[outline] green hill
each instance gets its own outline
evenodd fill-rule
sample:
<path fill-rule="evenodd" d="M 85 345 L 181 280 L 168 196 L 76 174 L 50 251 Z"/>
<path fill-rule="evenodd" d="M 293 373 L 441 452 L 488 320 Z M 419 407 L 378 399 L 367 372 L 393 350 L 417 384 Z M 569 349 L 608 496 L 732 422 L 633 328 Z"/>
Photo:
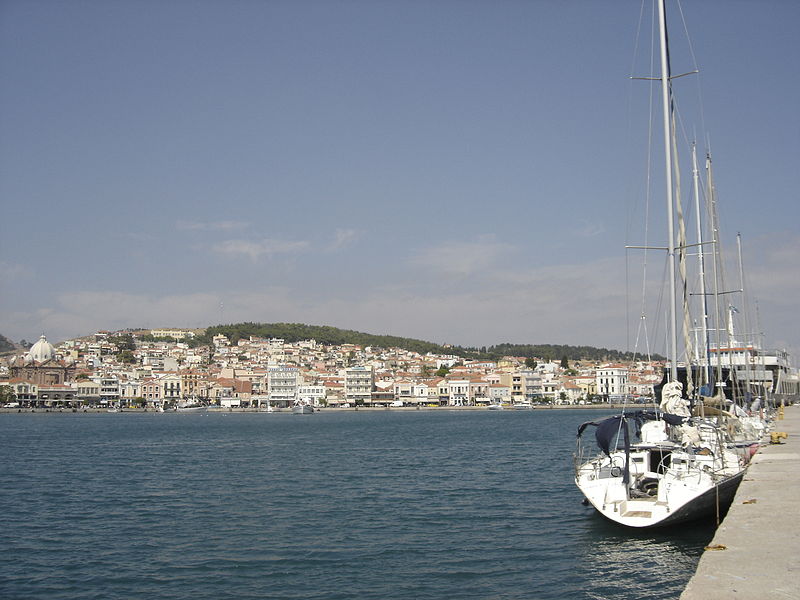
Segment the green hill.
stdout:
<path fill-rule="evenodd" d="M 279 338 L 291 342 L 313 339 L 322 344 L 329 345 L 351 344 L 384 348 L 399 348 L 421 353 L 452 354 L 468 359 L 485 359 L 492 360 L 505 356 L 511 356 L 555 360 L 560 360 L 565 357 L 569 360 L 621 361 L 633 359 L 632 353 L 595 347 L 546 344 L 539 345 L 506 343 L 493 346 L 480 348 L 442 345 L 417 339 L 386 335 L 378 335 L 326 326 L 310 325 L 295 323 L 259 323 L 248 322 L 208 327 L 203 334 L 194 340 L 194 344 L 210 344 L 215 335 L 223 334 L 234 344 L 240 339 L 252 336 L 262 338 Z"/>

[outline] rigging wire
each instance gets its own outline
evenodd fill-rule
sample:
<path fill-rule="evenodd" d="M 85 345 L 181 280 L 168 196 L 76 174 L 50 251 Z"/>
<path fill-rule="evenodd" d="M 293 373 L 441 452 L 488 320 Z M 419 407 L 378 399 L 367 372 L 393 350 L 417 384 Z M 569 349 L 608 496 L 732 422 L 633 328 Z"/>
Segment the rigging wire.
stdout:
<path fill-rule="evenodd" d="M 627 147 L 633 148 L 633 96 L 634 86 L 633 82 L 636 69 L 637 58 L 640 53 L 640 45 L 645 15 L 645 4 L 647 0 L 642 0 L 641 2 L 630 66 L 627 100 Z M 632 322 L 631 305 L 630 252 L 626 251 L 625 257 L 626 289 L 625 298 L 626 326 L 626 343 L 628 350 L 633 352 L 634 358 L 639 351 L 639 341 L 638 330 L 632 349 L 630 343 L 630 326 Z M 644 218 L 645 226 L 649 219 L 649 213 L 651 186 L 650 180 L 651 164 L 652 114 L 652 90 L 649 105 L 651 114 L 648 120 L 648 140 L 646 146 L 645 160 L 646 166 L 645 170 L 646 176 L 644 194 L 645 199 L 644 206 L 645 211 Z M 640 202 L 631 200 L 629 205 L 626 238 L 626 242 L 630 242 Z M 643 315 L 644 307 L 644 295 L 640 308 L 640 315 Z M 629 193 L 628 197 L 633 200 L 639 193 Z M 652 73 L 653 56 L 651 47 L 650 68 Z M 649 347 L 646 353 L 649 357 Z M 636 230 L 641 230 L 637 225 Z"/>
<path fill-rule="evenodd" d="M 642 216 L 644 233 L 644 247 L 649 246 L 650 239 L 649 230 L 653 192 L 652 169 L 653 157 L 655 84 L 650 83 L 648 90 L 648 125 L 645 158 L 644 205 L 644 212 Z M 645 324 L 645 316 L 648 312 L 647 305 L 647 285 L 649 258 L 648 250 L 645 249 L 641 263 L 642 271 L 639 312 L 637 330 L 633 350 L 634 354 L 640 353 L 639 344 L 641 337 L 641 329 Z M 634 79 L 636 59 L 640 53 L 640 40 L 646 13 L 645 8 L 645 0 L 642 0 L 637 28 L 635 46 L 631 62 L 630 81 Z M 629 302 L 631 292 L 629 276 L 630 260 L 630 253 L 626 253 L 626 311 L 628 324 L 632 321 Z M 629 87 L 628 124 L 629 139 L 632 138 L 631 132 L 632 102 L 633 88 L 632 83 Z M 649 73 L 653 73 L 656 57 L 655 49 L 651 43 L 649 59 Z M 650 361 L 652 354 L 649 338 L 645 332 L 645 348 L 643 352 Z M 656 14 L 654 10 L 651 15 L 650 29 L 653 33 L 657 28 Z M 632 227 L 633 218 L 637 211 L 631 210 L 628 225 L 628 240 Z"/>
<path fill-rule="evenodd" d="M 699 68 L 698 63 L 685 17 L 681 1 L 677 0 L 678 11 L 680 15 L 682 24 L 684 29 L 684 33 L 691 58 L 693 68 L 696 72 L 697 76 L 697 89 L 700 118 L 701 131 L 706 131 L 705 120 L 705 114 L 701 80 L 701 72 Z"/>

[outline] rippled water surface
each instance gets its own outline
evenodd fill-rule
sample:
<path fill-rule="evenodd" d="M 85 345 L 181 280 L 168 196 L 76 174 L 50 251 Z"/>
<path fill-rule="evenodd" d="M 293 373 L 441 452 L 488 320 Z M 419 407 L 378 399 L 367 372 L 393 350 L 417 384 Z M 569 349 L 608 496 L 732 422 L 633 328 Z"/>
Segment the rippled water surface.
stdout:
<path fill-rule="evenodd" d="M 597 599 L 678 598 L 714 530 L 694 525 L 684 533 L 633 534 L 606 523 L 584 505 L 573 483 L 571 456 L 577 424 L 598 414 L 584 411 L 411 411 L 347 412 L 323 411 L 314 415 L 217 413 L 173 414 L 133 413 L 101 414 L 0 414 L 0 598 L 197 599 L 247 598 L 318 599 L 592 598 Z"/>

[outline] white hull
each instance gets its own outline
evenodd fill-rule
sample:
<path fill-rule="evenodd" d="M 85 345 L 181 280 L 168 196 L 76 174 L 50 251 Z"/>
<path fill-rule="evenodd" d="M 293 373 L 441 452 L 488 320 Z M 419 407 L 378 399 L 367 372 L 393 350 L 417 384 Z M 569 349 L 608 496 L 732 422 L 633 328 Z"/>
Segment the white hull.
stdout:
<path fill-rule="evenodd" d="M 621 475 L 615 477 L 609 474 L 607 468 L 585 465 L 576 478 L 576 483 L 587 499 L 602 516 L 621 525 L 636 528 L 660 527 L 697 519 L 726 511 L 744 474 L 744 469 L 737 469 L 723 477 L 714 479 L 700 469 L 688 469 L 682 473 L 671 470 L 659 476 L 655 473 L 643 473 L 640 479 L 633 481 L 633 488 L 624 484 Z M 630 491 L 643 492 L 643 497 L 634 497 Z M 655 490 L 655 495 L 649 496 L 643 489 Z"/>
<path fill-rule="evenodd" d="M 301 406 L 294 406 L 292 409 L 293 414 L 314 414 L 314 408 L 309 405 L 303 405 Z"/>
<path fill-rule="evenodd" d="M 604 517 L 621 525 L 634 528 L 648 528 L 659 527 L 721 514 L 727 509 L 746 470 L 750 452 L 726 447 L 721 431 L 712 425 L 700 425 L 702 440 L 695 445 L 686 446 L 666 439 L 655 442 L 631 443 L 628 455 L 628 479 L 625 478 L 626 452 L 622 449 L 611 451 L 610 456 L 603 454 L 578 464 L 574 481 L 588 501 Z M 663 422 L 655 421 L 647 425 L 659 426 L 663 427 Z"/>

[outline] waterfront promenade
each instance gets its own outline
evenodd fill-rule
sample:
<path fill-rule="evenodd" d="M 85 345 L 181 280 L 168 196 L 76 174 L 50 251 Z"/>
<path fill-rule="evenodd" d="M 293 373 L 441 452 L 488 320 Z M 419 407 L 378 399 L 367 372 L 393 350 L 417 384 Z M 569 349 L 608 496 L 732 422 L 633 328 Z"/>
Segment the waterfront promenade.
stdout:
<path fill-rule="evenodd" d="M 487 411 L 489 407 L 480 405 L 466 406 L 408 406 L 398 407 L 380 406 L 338 407 L 316 407 L 316 411 L 330 413 L 367 411 L 392 411 L 399 412 L 420 410 L 435 411 Z M 0 408 L 0 413 L 64 413 L 74 412 L 87 413 L 106 413 L 110 412 L 135 413 L 156 412 L 152 407 L 148 409 L 135 407 L 128 407 L 118 410 L 109 411 L 108 407 L 86 407 L 82 406 L 74 409 L 69 407 L 28 407 Z M 526 411 L 577 410 L 585 409 L 604 410 L 610 413 L 625 408 L 630 408 L 630 405 L 614 404 L 589 404 L 585 405 L 538 405 L 525 409 Z M 237 407 L 225 408 L 217 406 L 206 407 L 209 412 L 227 412 L 261 414 L 266 410 L 250 407 Z M 291 414 L 291 407 L 274 408 L 273 412 Z M 505 407 L 506 411 L 520 410 L 510 405 Z M 167 413 L 177 412 L 173 409 L 167 409 Z"/>
<path fill-rule="evenodd" d="M 738 598 L 744 600 L 767 598 L 775 600 L 800 598 L 800 484 L 800 407 L 786 407 L 783 420 L 774 422 L 773 432 L 787 432 L 788 438 L 778 445 L 767 444 L 760 449 L 739 488 L 727 516 L 718 529 L 709 547 L 720 549 L 704 551 L 696 571 L 679 600 L 728 600 Z"/>

